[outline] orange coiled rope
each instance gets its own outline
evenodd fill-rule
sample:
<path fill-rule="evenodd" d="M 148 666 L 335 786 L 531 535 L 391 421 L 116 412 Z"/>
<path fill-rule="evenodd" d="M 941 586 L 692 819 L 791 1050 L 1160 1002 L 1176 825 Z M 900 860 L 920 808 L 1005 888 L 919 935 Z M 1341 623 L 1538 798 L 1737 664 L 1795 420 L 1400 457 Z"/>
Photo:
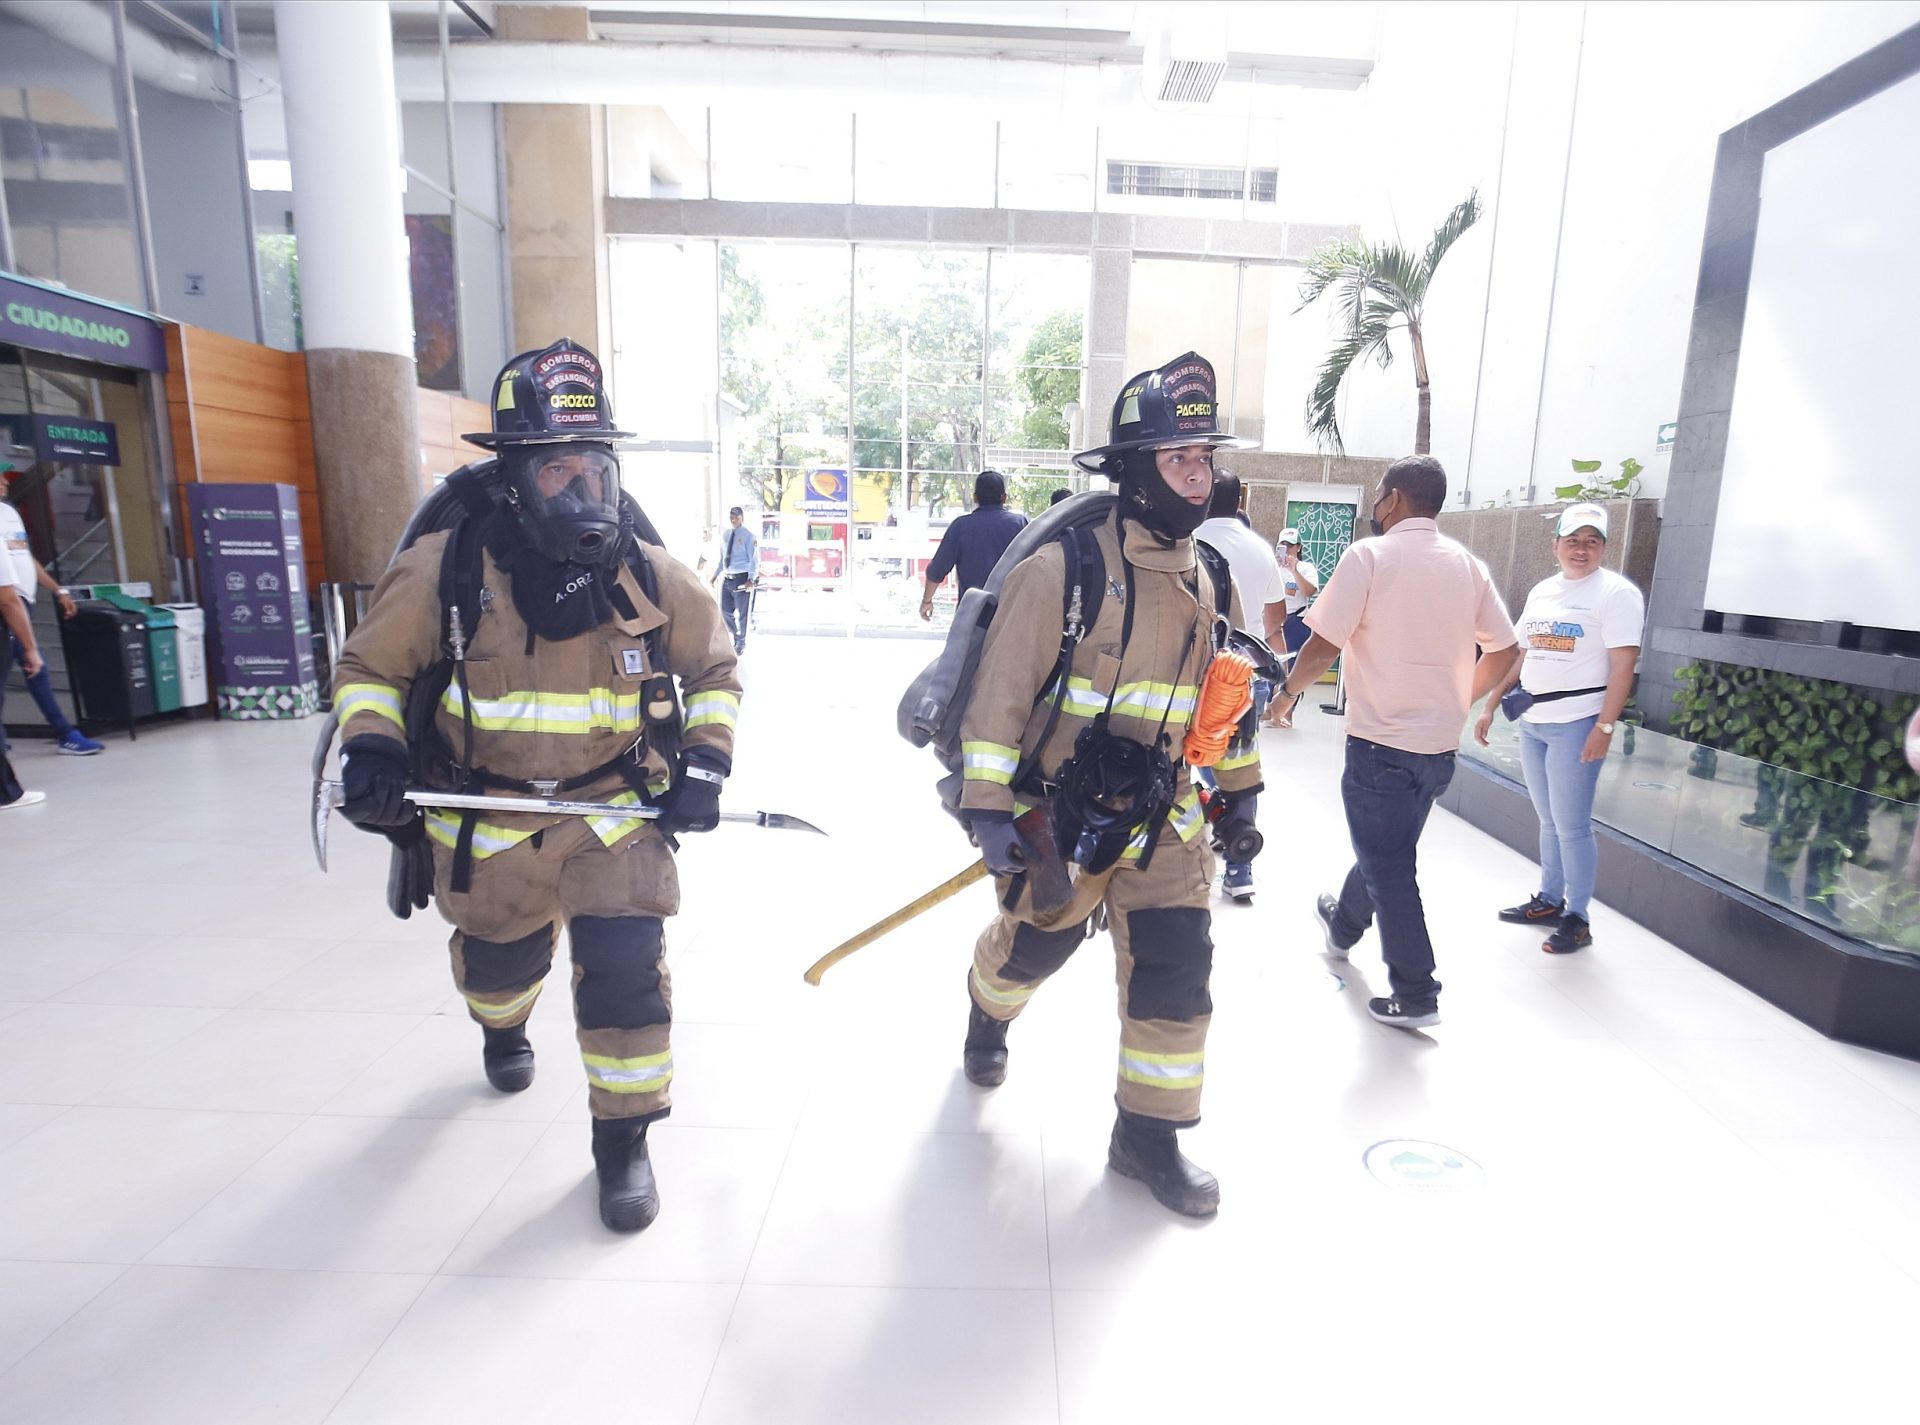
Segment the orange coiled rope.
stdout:
<path fill-rule="evenodd" d="M 1240 721 L 1253 706 L 1251 685 L 1255 670 L 1251 660 L 1238 652 L 1222 651 L 1214 656 L 1203 677 L 1193 721 L 1184 739 L 1183 748 L 1185 762 L 1196 767 L 1212 767 L 1224 756 Z"/>

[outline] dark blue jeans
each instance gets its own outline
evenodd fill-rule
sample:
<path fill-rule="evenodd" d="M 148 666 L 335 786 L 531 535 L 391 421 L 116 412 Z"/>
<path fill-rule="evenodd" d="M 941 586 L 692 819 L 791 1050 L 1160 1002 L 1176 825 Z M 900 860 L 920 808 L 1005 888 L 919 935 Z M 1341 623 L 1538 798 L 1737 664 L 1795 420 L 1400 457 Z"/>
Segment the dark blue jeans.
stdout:
<path fill-rule="evenodd" d="M 75 728 L 66 717 L 52 688 L 50 673 L 44 661 L 38 673 L 24 679 L 28 690 L 43 716 L 58 737 L 63 738 Z M 14 662 L 24 664 L 24 649 L 17 636 L 8 631 L 7 635 Z"/>
<path fill-rule="evenodd" d="M 1377 920 L 1392 992 L 1400 1001 L 1421 1004 L 1436 1001 L 1442 985 L 1434 977 L 1435 960 L 1417 880 L 1417 844 L 1434 801 L 1449 785 L 1456 765 L 1454 752 L 1418 755 L 1349 736 L 1341 790 L 1356 862 L 1346 878 L 1332 922 L 1336 942 L 1351 946 Z"/>

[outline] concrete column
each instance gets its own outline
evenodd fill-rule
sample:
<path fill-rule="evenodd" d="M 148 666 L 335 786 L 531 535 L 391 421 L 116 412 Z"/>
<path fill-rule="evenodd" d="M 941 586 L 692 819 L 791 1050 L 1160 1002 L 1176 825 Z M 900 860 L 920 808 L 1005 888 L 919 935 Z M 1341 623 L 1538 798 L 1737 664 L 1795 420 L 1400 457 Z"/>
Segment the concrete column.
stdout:
<path fill-rule="evenodd" d="M 605 361 L 611 362 L 610 303 L 604 205 L 607 166 L 605 109 L 601 106 L 512 104 L 502 106 L 507 225 L 516 351 L 544 347 L 564 336 L 593 349 Z M 588 7 L 515 5 L 498 7 L 499 37 L 507 41 L 591 41 L 593 37 Z"/>
<path fill-rule="evenodd" d="M 336 580 L 373 581 L 385 569 L 395 542 L 422 492 L 412 320 L 389 9 L 377 0 L 333 0 L 326 5 L 276 0 L 274 11 L 294 191 L 303 326 L 322 525 L 329 573 Z"/>
<path fill-rule="evenodd" d="M 1127 337 L 1132 255 L 1130 249 L 1096 247 L 1092 253 L 1091 282 L 1087 322 L 1084 436 L 1088 448 L 1103 445 L 1109 437 L 1112 411 L 1126 378 L 1134 372 L 1128 366 Z"/>

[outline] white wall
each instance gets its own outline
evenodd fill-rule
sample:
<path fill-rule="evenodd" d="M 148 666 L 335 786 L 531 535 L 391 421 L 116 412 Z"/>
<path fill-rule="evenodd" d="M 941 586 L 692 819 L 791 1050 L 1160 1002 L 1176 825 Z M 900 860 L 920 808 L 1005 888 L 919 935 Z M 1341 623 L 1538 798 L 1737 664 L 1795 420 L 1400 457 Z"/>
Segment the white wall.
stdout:
<path fill-rule="evenodd" d="M 1358 220 L 1369 240 L 1396 235 L 1417 246 L 1468 188 L 1478 186 L 1488 214 L 1450 253 L 1426 308 L 1434 396 L 1433 449 L 1474 503 L 1550 497 L 1575 458 L 1642 461 L 1644 494 L 1664 492 L 1666 457 L 1655 454 L 1657 427 L 1676 418 L 1711 176 L 1719 134 L 1920 19 L 1917 0 L 1750 3 L 1549 2 L 1516 6 L 1385 5 L 1379 59 L 1350 152 L 1371 181 L 1358 184 Z M 1328 341 L 1311 316 L 1292 317 L 1293 283 L 1276 284 L 1266 399 L 1269 449 L 1313 449 L 1298 422 L 1312 373 Z M 1343 397 L 1342 428 L 1350 454 L 1393 457 L 1411 449 L 1415 400 L 1403 342 L 1391 369 L 1357 371 Z"/>

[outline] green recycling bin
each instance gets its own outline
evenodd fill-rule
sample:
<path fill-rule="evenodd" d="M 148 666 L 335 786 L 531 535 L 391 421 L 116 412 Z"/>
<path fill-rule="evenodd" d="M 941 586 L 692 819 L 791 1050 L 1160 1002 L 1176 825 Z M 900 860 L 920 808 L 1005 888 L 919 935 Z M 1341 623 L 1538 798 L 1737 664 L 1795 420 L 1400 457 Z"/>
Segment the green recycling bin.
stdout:
<path fill-rule="evenodd" d="M 148 661 L 151 677 L 155 712 L 174 712 L 182 707 L 181 669 L 175 614 L 171 609 L 115 591 L 97 587 L 94 596 L 145 619 L 148 642 Z"/>

